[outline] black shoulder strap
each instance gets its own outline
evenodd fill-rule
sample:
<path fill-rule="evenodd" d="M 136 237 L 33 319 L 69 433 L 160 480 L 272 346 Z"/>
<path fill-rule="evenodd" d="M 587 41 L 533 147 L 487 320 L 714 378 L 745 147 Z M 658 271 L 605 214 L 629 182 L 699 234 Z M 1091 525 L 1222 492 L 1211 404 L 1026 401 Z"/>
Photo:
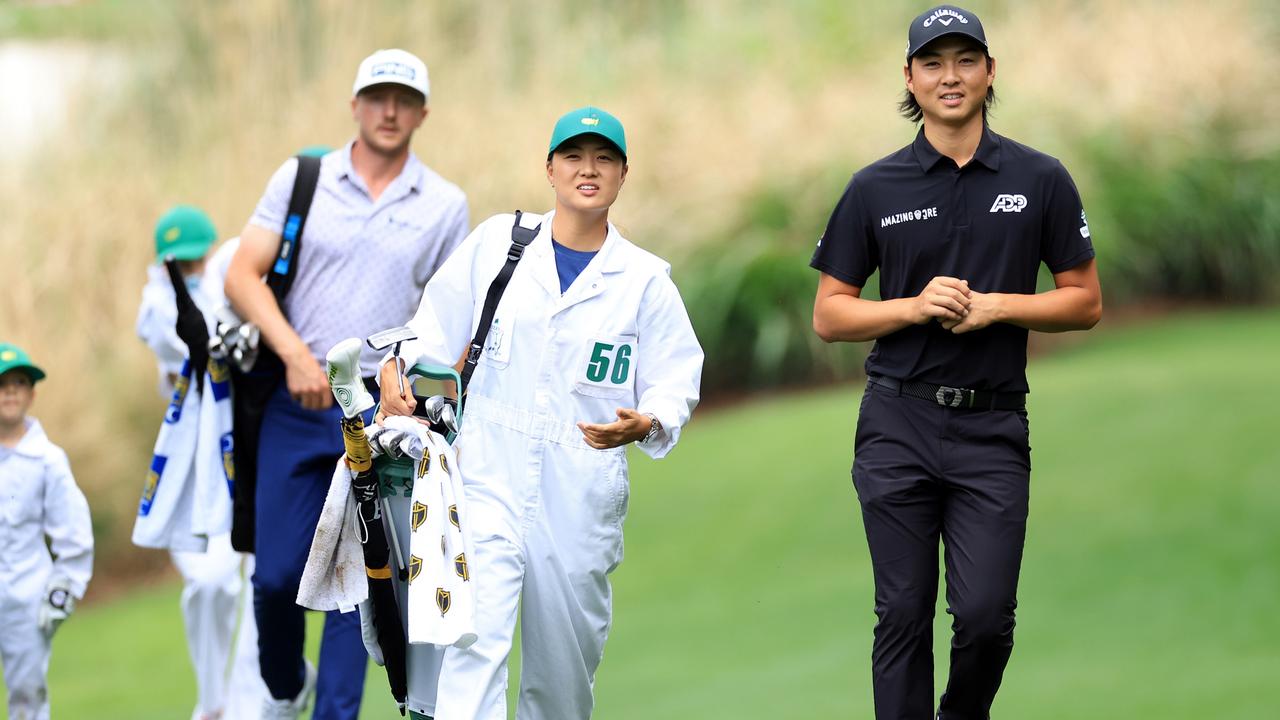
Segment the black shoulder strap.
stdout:
<path fill-rule="evenodd" d="M 278 257 L 267 277 L 267 283 L 280 304 L 289 291 L 296 276 L 302 235 L 305 224 L 318 182 L 321 158 L 301 155 L 297 157 L 298 167 L 282 233 Z"/>
<path fill-rule="evenodd" d="M 465 391 L 481 354 L 499 302 L 512 275 L 526 248 L 538 235 L 541 225 L 531 229 L 521 226 L 522 211 L 516 210 L 512 232 L 512 244 L 508 252 L 506 262 L 492 282 L 488 290 L 476 334 L 469 348 L 461 374 L 461 391 Z"/>

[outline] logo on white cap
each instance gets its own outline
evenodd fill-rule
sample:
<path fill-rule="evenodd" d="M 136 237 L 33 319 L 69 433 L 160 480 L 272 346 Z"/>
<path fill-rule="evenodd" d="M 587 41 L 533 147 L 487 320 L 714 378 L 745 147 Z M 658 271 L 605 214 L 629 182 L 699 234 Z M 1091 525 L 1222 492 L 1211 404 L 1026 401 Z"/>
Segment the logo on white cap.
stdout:
<path fill-rule="evenodd" d="M 425 96 L 429 96 L 429 82 L 427 69 L 422 60 L 411 53 L 400 49 L 381 49 L 368 57 L 360 64 L 353 87 L 353 95 L 358 94 L 364 89 L 373 85 L 385 83 L 393 83 L 410 87 Z"/>
<path fill-rule="evenodd" d="M 383 76 L 393 76 L 412 81 L 416 75 L 414 68 L 399 62 L 392 61 L 375 64 L 371 69 L 370 76 L 374 78 L 379 78 Z"/>
<path fill-rule="evenodd" d="M 968 24 L 967 18 L 958 12 L 949 8 L 940 8 L 922 22 L 922 27 L 930 27 L 934 21 L 938 21 L 945 26 L 949 26 L 953 21 L 957 19 L 963 24 Z"/>

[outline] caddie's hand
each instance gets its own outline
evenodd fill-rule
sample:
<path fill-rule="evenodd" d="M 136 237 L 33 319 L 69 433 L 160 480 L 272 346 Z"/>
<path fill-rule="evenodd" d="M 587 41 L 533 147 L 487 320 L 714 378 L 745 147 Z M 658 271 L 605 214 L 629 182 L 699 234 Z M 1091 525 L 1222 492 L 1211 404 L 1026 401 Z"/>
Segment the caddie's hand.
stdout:
<path fill-rule="evenodd" d="M 393 357 L 382 365 L 380 369 L 380 384 L 381 392 L 379 420 L 384 417 L 396 415 L 408 416 L 412 414 L 416 406 L 416 401 L 412 393 L 412 386 L 408 379 L 401 374 L 401 361 Z M 399 392 L 403 382 L 404 393 Z"/>
<path fill-rule="evenodd" d="M 635 441 L 641 440 L 647 435 L 651 425 L 650 417 L 630 408 L 618 408 L 616 412 L 619 420 L 606 424 L 590 424 L 582 422 L 577 423 L 577 427 L 582 431 L 587 444 L 596 449 L 608 449 L 622 446 Z"/>
<path fill-rule="evenodd" d="M 996 293 L 981 293 L 974 291 L 970 295 L 970 302 L 969 311 L 963 319 L 941 321 L 941 326 L 955 334 L 960 334 L 981 329 L 1000 321 L 1001 295 Z"/>
<path fill-rule="evenodd" d="M 37 613 L 37 624 L 41 632 L 51 637 L 58 628 L 70 615 L 74 611 L 75 600 L 66 584 L 58 581 L 53 581 L 48 586 Z"/>
<path fill-rule="evenodd" d="M 912 306 L 914 315 L 913 322 L 917 324 L 924 324 L 933 320 L 958 322 L 964 319 L 969 310 L 971 292 L 967 281 L 945 276 L 939 276 L 932 279 L 915 299 Z"/>
<path fill-rule="evenodd" d="M 317 361 L 304 346 L 302 351 L 292 354 L 284 360 L 286 371 L 286 385 L 291 398 L 305 409 L 318 411 L 327 409 L 333 402 L 332 393 L 328 385 L 326 374 Z"/>

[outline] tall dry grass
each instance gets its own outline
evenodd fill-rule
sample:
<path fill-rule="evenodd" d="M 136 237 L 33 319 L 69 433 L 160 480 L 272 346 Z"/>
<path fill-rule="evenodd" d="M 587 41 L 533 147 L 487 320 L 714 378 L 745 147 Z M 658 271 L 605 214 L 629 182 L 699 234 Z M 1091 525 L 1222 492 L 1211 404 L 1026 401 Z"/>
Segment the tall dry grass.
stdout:
<path fill-rule="evenodd" d="M 145 569 L 165 561 L 130 548 L 126 537 L 163 402 L 155 395 L 153 361 L 132 330 L 154 218 L 173 202 L 192 202 L 207 208 L 226 237 L 243 226 L 272 170 L 294 150 L 312 143 L 342 144 L 353 132 L 347 104 L 354 67 L 375 47 L 401 46 L 420 54 L 432 69 L 431 115 L 414 143 L 421 158 L 468 191 L 474 220 L 515 207 L 542 209 L 551 201 L 541 170 L 550 124 L 565 109 L 592 102 L 616 113 L 626 122 L 633 168 L 613 217 L 640 243 L 677 258 L 707 239 L 767 234 L 794 251 L 812 244 L 847 173 L 909 141 L 915 130 L 896 116 L 906 22 L 920 9 L 918 3 L 845 3 L 829 0 L 765 3 L 731 0 L 629 3 L 543 2 L 203 2 L 118 4 L 148 19 L 116 45 L 130 57 L 132 73 L 107 103 L 87 101 L 73 111 L 74 123 L 17 172 L 0 173 L 0 257 L 3 263 L 0 336 L 26 345 L 51 376 L 40 388 L 36 411 L 68 453 L 92 502 L 105 573 Z M 1280 101 L 1270 69 L 1280 61 L 1275 22 L 1263 1 L 1118 3 L 1080 0 L 1032 3 L 978 2 L 997 60 L 998 130 L 1063 158 L 1089 196 L 1090 172 L 1077 158 L 1079 139 L 1112 129 L 1149 146 L 1152 171 L 1177 161 L 1214 117 L 1233 118 L 1240 151 L 1258 155 L 1277 152 Z M 780 187 L 796 201 L 777 224 L 752 226 L 757 201 Z M 1105 219 L 1090 217 L 1101 252 L 1106 250 Z"/>

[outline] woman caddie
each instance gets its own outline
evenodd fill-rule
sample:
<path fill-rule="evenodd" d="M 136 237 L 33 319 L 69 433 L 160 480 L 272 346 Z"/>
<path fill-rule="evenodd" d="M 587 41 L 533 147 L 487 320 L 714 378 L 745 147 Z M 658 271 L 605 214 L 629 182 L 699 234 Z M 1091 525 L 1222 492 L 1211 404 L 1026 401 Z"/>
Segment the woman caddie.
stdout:
<path fill-rule="evenodd" d="M 703 355 L 666 262 L 625 240 L 607 218 L 629 172 L 622 123 L 602 110 L 586 106 L 562 116 L 554 128 L 545 169 L 555 196 L 555 210 L 542 216 L 524 215 L 519 222 L 538 231 L 519 262 L 498 305 L 466 397 L 463 427 L 456 443 L 471 518 L 460 519 L 474 544 L 470 576 L 476 584 L 478 641 L 467 649 L 448 648 L 444 655 L 435 710 L 436 717 L 506 718 L 506 666 L 519 608 L 522 625 L 522 667 L 518 713 L 520 717 L 589 718 L 593 705 L 592 684 L 611 622 L 611 593 L 608 576 L 621 561 L 629 486 L 625 446 L 633 442 L 650 457 L 661 458 L 672 449 L 698 400 Z M 420 338 L 402 346 L 402 360 L 454 366 L 474 336 L 490 283 L 506 262 L 512 243 L 514 216 L 505 213 L 481 222 L 430 281 L 410 326 Z M 383 413 L 410 415 L 415 398 L 398 392 L 397 363 L 385 362 L 380 371 Z"/>

